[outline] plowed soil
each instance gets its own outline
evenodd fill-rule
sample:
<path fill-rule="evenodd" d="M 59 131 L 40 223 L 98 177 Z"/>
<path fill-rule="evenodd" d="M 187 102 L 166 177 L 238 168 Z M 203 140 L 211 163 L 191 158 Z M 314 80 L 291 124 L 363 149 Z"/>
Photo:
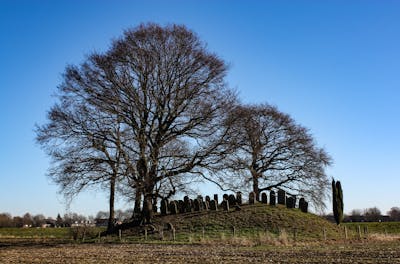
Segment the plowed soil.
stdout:
<path fill-rule="evenodd" d="M 341 244 L 315 245 L 276 246 L 242 247 L 216 244 L 212 245 L 145 244 L 16 244 L 0 244 L 0 263 L 128 263 L 254 263 L 346 263 L 359 264 L 376 263 L 386 263 L 391 264 L 400 263 L 400 241 L 390 242 L 361 242 Z"/>

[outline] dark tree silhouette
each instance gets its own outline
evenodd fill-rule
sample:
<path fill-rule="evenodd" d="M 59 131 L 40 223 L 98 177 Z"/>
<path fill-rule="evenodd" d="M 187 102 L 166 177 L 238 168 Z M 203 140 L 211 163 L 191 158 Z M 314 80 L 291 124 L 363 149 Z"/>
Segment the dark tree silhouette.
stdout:
<path fill-rule="evenodd" d="M 343 211 L 344 207 L 343 198 L 343 193 L 340 181 L 336 181 L 332 178 L 332 193 L 333 211 L 335 220 L 338 225 L 343 221 L 344 216 Z"/>
<path fill-rule="evenodd" d="M 142 215 L 147 221 L 151 220 L 154 202 L 158 195 L 174 195 L 178 186 L 193 181 L 193 176 L 204 175 L 204 171 L 209 165 L 220 161 L 226 152 L 224 141 L 227 127 L 225 118 L 231 106 L 236 100 L 235 95 L 225 87 L 224 78 L 226 71 L 226 64 L 214 54 L 207 51 L 204 45 L 194 33 L 183 26 L 173 25 L 164 27 L 154 24 L 146 24 L 126 31 L 121 39 L 114 41 L 108 52 L 91 54 L 81 66 L 68 66 L 64 75 L 64 80 L 58 89 L 60 104 L 52 108 L 49 114 L 49 123 L 38 129 L 38 140 L 45 148 L 54 161 L 50 174 L 53 180 L 60 185 L 63 192 L 77 192 L 84 186 L 106 182 L 112 186 L 115 179 L 122 175 L 122 184 L 129 184 L 135 191 L 137 200 L 143 198 Z M 60 123 L 59 118 L 66 120 Z M 87 118 L 90 125 L 86 126 Z"/>
<path fill-rule="evenodd" d="M 253 191 L 256 195 L 256 199 L 259 200 L 259 195 L 262 191 L 278 188 L 286 190 L 292 194 L 306 197 L 312 201 L 316 207 L 322 207 L 324 198 L 329 184 L 325 171 L 325 167 L 331 164 L 331 159 L 324 149 L 318 147 L 307 129 L 299 125 L 288 115 L 281 112 L 276 108 L 266 104 L 260 105 L 240 105 L 231 111 L 232 119 L 234 126 L 231 131 L 229 144 L 233 146 L 235 151 L 225 159 L 220 167 L 216 167 L 217 181 L 225 188 L 234 190 L 242 188 Z"/>
<path fill-rule="evenodd" d="M 115 194 L 117 179 L 122 177 L 125 173 L 125 168 L 122 162 L 121 154 L 116 144 L 121 138 L 123 131 L 119 122 L 115 115 L 101 112 L 98 108 L 88 104 L 85 101 L 71 93 L 62 93 L 59 95 L 60 103 L 52 107 L 48 115 L 49 123 L 37 128 L 37 140 L 46 151 L 52 157 L 52 165 L 49 171 L 49 175 L 54 182 L 60 186 L 60 190 L 70 202 L 73 197 L 84 189 L 93 186 L 99 186 L 106 187 L 109 191 L 109 206 L 110 212 L 108 226 L 108 230 L 112 230 L 114 223 L 114 210 Z"/>

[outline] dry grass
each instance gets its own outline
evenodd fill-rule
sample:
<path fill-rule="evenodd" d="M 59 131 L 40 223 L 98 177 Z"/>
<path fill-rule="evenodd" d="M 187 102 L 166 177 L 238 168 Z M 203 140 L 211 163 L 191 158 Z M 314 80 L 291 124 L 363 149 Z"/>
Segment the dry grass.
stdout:
<path fill-rule="evenodd" d="M 190 236 L 189 239 L 189 243 L 193 243 L 205 245 L 214 245 L 219 244 L 223 245 L 236 246 L 246 247 L 265 246 L 267 245 L 272 246 L 287 246 L 293 244 L 290 240 L 285 230 L 282 230 L 278 236 L 267 231 L 265 232 L 260 232 L 255 235 L 251 237 L 247 236 L 228 236 L 223 233 L 220 234 L 219 238 L 202 237 L 197 241 L 195 241 L 194 237 Z"/>
<path fill-rule="evenodd" d="M 390 235 L 374 233 L 375 234 L 370 234 L 368 237 L 368 239 L 378 241 L 399 241 L 400 243 L 400 235 L 390 234 Z"/>

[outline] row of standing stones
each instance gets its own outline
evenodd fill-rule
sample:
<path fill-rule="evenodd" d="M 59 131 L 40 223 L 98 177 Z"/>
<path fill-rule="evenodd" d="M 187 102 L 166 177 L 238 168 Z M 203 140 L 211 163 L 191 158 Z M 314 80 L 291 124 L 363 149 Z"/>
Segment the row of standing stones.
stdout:
<path fill-rule="evenodd" d="M 229 211 L 231 207 L 237 210 L 241 210 L 240 206 L 242 205 L 242 193 L 237 191 L 236 196 L 232 194 L 224 194 L 222 202 L 218 204 L 218 195 L 214 193 L 214 198 L 212 201 L 209 195 L 204 198 L 200 195 L 195 199 L 190 199 L 186 195 L 183 200 L 168 201 L 166 198 L 161 201 L 160 209 L 161 215 L 184 213 L 206 211 L 210 210 L 213 211 L 218 211 L 219 208 L 225 211 Z M 296 208 L 296 196 L 287 196 L 285 190 L 278 190 L 276 195 L 275 191 L 269 191 L 269 199 L 267 193 L 261 193 L 261 198 L 260 202 L 267 205 L 269 200 L 269 205 L 274 206 L 277 204 L 284 205 L 288 208 Z M 308 201 L 307 203 L 303 197 L 299 199 L 298 207 L 302 212 L 307 213 L 308 211 Z M 249 192 L 249 200 L 248 204 L 254 204 L 257 202 L 256 195 L 254 192 Z"/>

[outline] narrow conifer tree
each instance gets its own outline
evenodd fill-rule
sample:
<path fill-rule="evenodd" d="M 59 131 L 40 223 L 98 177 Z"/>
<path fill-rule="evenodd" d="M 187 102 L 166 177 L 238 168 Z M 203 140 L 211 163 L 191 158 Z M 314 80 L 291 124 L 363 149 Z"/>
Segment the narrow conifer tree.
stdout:
<path fill-rule="evenodd" d="M 333 212 L 335 220 L 338 225 L 343 221 L 343 210 L 344 206 L 343 199 L 343 193 L 340 181 L 335 182 L 334 178 L 333 180 L 332 178 L 332 194 L 333 208 Z"/>

